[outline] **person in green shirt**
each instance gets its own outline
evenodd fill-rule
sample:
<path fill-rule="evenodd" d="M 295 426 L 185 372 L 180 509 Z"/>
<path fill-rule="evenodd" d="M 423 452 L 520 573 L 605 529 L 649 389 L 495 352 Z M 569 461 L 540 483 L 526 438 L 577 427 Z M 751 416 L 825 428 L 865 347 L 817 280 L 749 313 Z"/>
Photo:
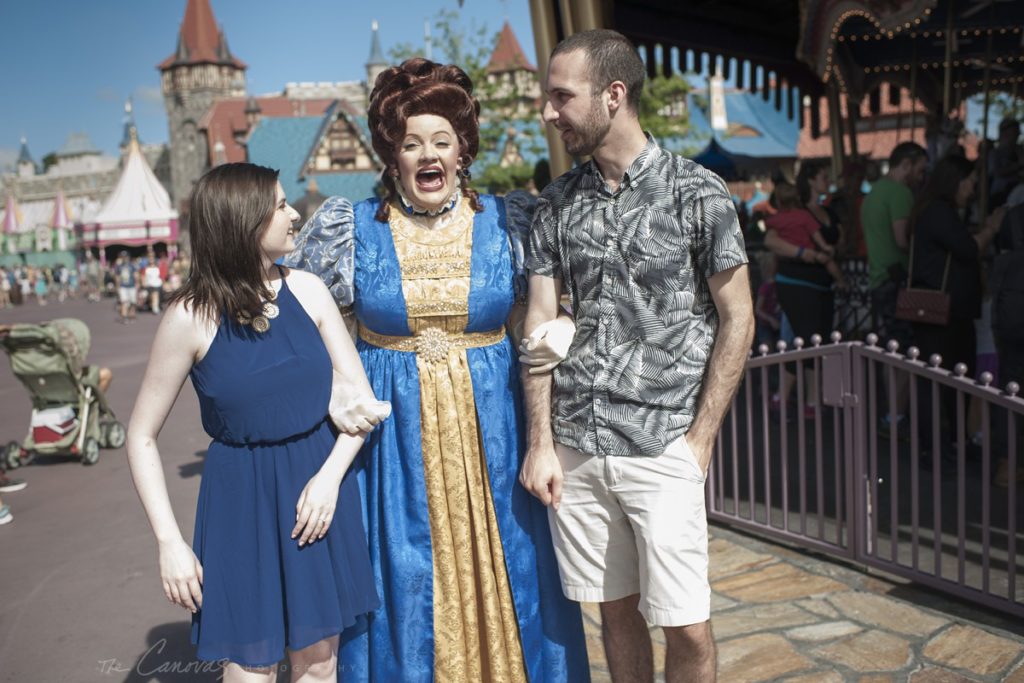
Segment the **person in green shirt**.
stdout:
<path fill-rule="evenodd" d="M 861 206 L 861 219 L 867 251 L 873 318 L 884 338 L 895 338 L 905 348 L 910 341 L 909 326 L 894 319 L 897 292 L 900 285 L 905 283 L 909 244 L 908 218 L 913 204 L 913 188 L 922 184 L 928 159 L 925 149 L 916 143 L 905 142 L 896 146 L 890 156 L 888 173 L 874 184 Z"/>
<path fill-rule="evenodd" d="M 928 161 L 926 150 L 915 142 L 904 142 L 895 147 L 890 155 L 888 173 L 874 183 L 861 208 L 861 222 L 867 251 L 873 325 L 884 341 L 895 339 L 905 352 L 913 341 L 913 332 L 909 322 L 895 319 L 898 290 L 907 282 L 907 267 L 910 242 L 908 220 L 914 201 L 912 189 L 922 185 Z M 882 419 L 882 428 L 884 432 L 894 427 L 889 416 L 895 411 L 897 425 L 906 412 L 909 383 L 906 373 L 899 373 L 895 385 L 895 406 Z"/>

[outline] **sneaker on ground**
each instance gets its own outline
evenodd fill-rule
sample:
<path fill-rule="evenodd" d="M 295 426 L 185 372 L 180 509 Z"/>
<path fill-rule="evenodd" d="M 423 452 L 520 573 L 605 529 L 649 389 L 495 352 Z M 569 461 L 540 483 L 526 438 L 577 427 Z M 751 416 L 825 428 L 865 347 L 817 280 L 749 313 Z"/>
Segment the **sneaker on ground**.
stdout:
<path fill-rule="evenodd" d="M 19 491 L 24 489 L 27 487 L 27 483 L 23 480 L 19 479 L 11 479 L 4 476 L 0 479 L 0 493 L 9 493 Z"/>
<path fill-rule="evenodd" d="M 9 506 L 5 505 L 0 506 L 0 525 L 4 525 L 9 523 L 13 521 L 13 515 L 10 510 Z"/>

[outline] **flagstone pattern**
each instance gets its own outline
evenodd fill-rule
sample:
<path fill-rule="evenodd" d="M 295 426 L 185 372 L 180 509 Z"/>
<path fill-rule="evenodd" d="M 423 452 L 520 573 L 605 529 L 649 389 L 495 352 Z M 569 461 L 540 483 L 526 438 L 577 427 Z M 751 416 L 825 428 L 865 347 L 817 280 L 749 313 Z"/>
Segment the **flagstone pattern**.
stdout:
<path fill-rule="evenodd" d="M 1024 683 L 1024 625 L 997 614 L 968 607 L 897 579 L 876 573 L 868 574 L 816 555 L 807 554 L 712 525 L 709 546 L 712 593 L 712 623 L 718 647 L 719 680 L 723 683 L 783 682 L 788 683 L 991 683 L 998 682 Z M 611 683 L 600 634 L 600 613 L 597 604 L 585 604 L 583 612 L 594 683 Z M 651 629 L 658 682 L 663 681 L 664 639 L 661 629 Z"/>

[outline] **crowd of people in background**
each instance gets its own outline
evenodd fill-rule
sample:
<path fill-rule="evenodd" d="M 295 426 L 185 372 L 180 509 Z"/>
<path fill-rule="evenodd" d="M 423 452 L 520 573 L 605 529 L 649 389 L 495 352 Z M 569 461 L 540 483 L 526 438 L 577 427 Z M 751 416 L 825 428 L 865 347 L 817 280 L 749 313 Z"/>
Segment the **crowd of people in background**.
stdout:
<path fill-rule="evenodd" d="M 104 264 L 89 250 L 72 267 L 65 264 L 0 266 L 0 309 L 33 302 L 41 306 L 70 299 L 84 298 L 96 302 L 106 299 L 116 300 L 118 321 L 124 323 L 132 321 L 139 310 L 159 315 L 164 299 L 180 287 L 187 272 L 187 261 L 180 257 L 172 258 L 149 247 L 144 253 L 133 256 L 123 250 L 112 260 Z"/>
<path fill-rule="evenodd" d="M 870 311 L 870 325 L 856 332 L 876 331 L 882 341 L 896 340 L 903 351 L 914 345 L 925 360 L 938 353 L 945 369 L 964 362 L 970 378 L 989 371 L 1000 388 L 1013 381 L 1024 386 L 1024 231 L 1024 158 L 1019 122 L 1009 117 L 1000 124 L 998 141 L 989 152 L 986 173 L 981 174 L 980 163 L 955 146 L 941 158 L 931 159 L 924 147 L 909 141 L 893 148 L 883 173 L 872 177 L 863 161 L 850 162 L 836 185 L 830 185 L 828 160 L 804 160 L 792 182 L 777 176 L 770 199 L 748 212 L 746 231 L 755 243 L 763 236 L 759 281 L 756 285 L 757 344 L 774 349 L 780 339 L 791 346 L 798 336 L 808 343 L 815 333 L 826 339 L 840 318 L 836 300 L 850 287 L 840 263 L 860 262 L 864 274 L 860 292 Z M 948 323 L 912 322 L 896 310 L 901 291 L 907 289 L 941 291 L 948 295 Z M 934 458 L 951 459 L 951 451 L 930 452 L 932 430 L 930 396 L 921 386 L 918 396 L 925 396 L 919 424 L 926 468 Z M 953 395 L 940 397 L 940 427 L 943 443 L 955 440 L 950 425 L 955 425 Z M 906 421 L 909 380 L 903 379 L 896 388 L 895 421 Z M 773 408 L 790 399 L 795 376 L 787 375 L 773 399 Z M 817 401 L 813 374 L 806 372 L 809 413 Z M 981 181 L 988 180 L 987 204 L 982 203 Z M 1003 467 L 995 482 L 1006 486 Z M 883 428 L 893 428 L 888 414 Z"/>

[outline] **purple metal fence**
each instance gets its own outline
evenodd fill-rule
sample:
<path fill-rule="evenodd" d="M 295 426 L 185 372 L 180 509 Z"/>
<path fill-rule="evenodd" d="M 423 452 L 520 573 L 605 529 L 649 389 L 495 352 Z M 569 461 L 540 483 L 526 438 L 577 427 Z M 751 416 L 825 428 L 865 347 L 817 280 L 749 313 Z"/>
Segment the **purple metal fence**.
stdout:
<path fill-rule="evenodd" d="M 921 362 L 914 347 L 904 356 L 893 341 L 881 349 L 871 334 L 867 344 L 845 343 L 833 332 L 831 344 L 823 344 L 816 334 L 806 349 L 798 338 L 795 349 L 769 353 L 764 346 L 748 361 L 745 378 L 720 433 L 708 484 L 708 511 L 711 519 L 876 567 L 990 607 L 1024 617 L 1024 583 L 1016 580 L 1024 565 L 1017 550 L 1024 546 L 1024 511 L 1016 485 L 1024 423 L 1024 403 L 1014 382 L 1001 391 L 991 386 L 992 375 L 982 372 L 978 382 L 966 377 L 963 364 L 946 371 L 937 356 Z M 1009 487 L 994 486 L 992 482 L 998 460 L 1004 458 Z M 791 402 L 783 399 L 790 383 Z"/>
<path fill-rule="evenodd" d="M 855 551 L 850 525 L 854 517 L 853 462 L 852 458 L 854 418 L 850 392 L 852 381 L 849 344 L 841 344 L 837 333 L 833 344 L 823 345 L 817 334 L 806 349 L 798 338 L 795 350 L 787 351 L 784 343 L 780 343 L 780 353 L 769 354 L 765 345 L 748 361 L 744 380 L 719 435 L 714 464 L 709 474 L 709 518 L 852 559 Z M 824 387 L 819 401 L 813 400 L 806 390 L 810 377 L 822 377 L 815 384 Z M 792 403 L 780 397 L 791 382 Z"/>

